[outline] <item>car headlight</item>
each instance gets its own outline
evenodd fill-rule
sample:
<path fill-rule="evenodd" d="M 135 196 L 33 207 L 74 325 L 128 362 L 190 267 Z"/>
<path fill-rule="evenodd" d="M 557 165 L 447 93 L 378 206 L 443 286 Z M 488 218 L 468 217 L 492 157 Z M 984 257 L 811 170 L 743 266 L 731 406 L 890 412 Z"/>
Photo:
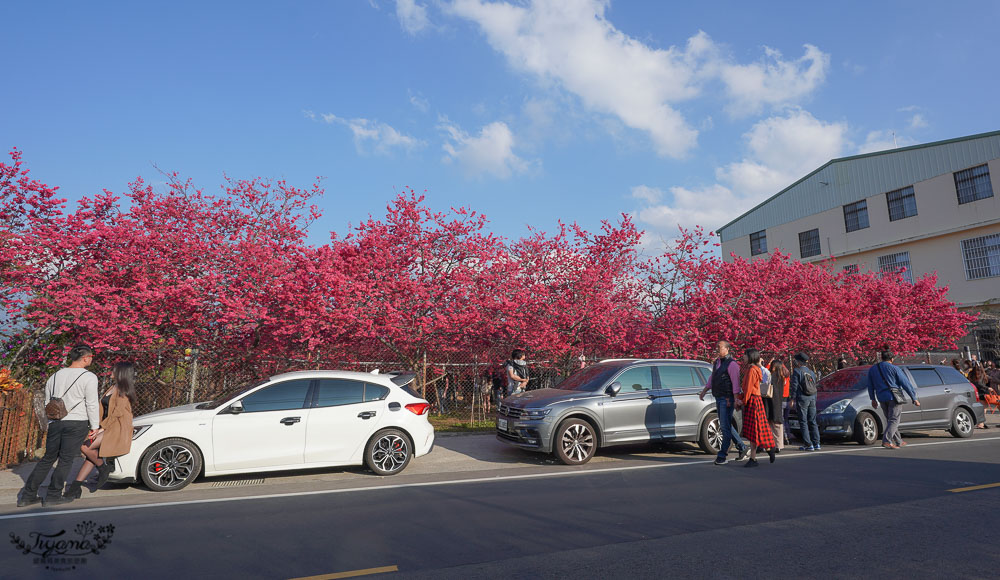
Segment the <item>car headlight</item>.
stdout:
<path fill-rule="evenodd" d="M 132 440 L 135 440 L 145 432 L 152 426 L 149 425 L 142 425 L 138 426 L 134 426 L 133 429 Z"/>
<path fill-rule="evenodd" d="M 821 414 L 839 414 L 844 412 L 850 404 L 852 400 L 850 399 L 843 399 L 829 406 L 823 410 Z"/>
<path fill-rule="evenodd" d="M 529 409 L 524 411 L 522 415 L 522 419 L 542 419 L 550 413 L 551 409 Z"/>

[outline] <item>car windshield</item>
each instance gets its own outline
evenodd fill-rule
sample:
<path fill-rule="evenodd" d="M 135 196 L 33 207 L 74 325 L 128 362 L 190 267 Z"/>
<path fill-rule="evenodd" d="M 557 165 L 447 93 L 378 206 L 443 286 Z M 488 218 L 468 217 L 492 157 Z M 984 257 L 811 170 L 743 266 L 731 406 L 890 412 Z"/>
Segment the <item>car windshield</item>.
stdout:
<path fill-rule="evenodd" d="M 819 392 L 853 392 L 866 389 L 868 388 L 868 372 L 869 366 L 844 369 L 835 372 L 821 379 L 818 383 L 817 388 Z"/>
<path fill-rule="evenodd" d="M 619 364 L 597 364 L 578 371 L 560 383 L 554 386 L 555 388 L 565 390 L 594 391 L 601 386 L 623 367 L 630 363 L 624 362 Z"/>
<path fill-rule="evenodd" d="M 244 384 L 234 388 L 225 393 L 214 398 L 213 400 L 199 404 L 196 408 L 201 409 L 216 409 L 224 403 L 242 394 L 267 382 L 267 379 L 248 384 Z"/>

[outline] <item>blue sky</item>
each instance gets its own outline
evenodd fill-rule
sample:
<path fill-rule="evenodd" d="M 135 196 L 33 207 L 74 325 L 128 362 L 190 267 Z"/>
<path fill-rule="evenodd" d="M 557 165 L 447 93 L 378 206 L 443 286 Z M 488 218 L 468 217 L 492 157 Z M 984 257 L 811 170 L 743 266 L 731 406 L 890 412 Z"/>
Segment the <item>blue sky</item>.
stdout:
<path fill-rule="evenodd" d="M 71 201 L 106 188 L 120 193 L 135 176 L 159 181 L 152 164 L 188 176 L 207 191 L 216 191 L 224 176 L 284 178 L 301 187 L 324 175 L 323 219 L 310 230 L 315 244 L 371 215 L 383 215 L 387 201 L 407 186 L 426 192 L 432 208 L 466 205 L 488 215 L 493 231 L 512 238 L 526 234 L 527 225 L 550 231 L 559 219 L 592 228 L 623 213 L 633 214 L 651 242 L 675 234 L 677 224 L 718 227 L 831 158 L 901 145 L 915 144 L 1000 129 L 1000 44 L 994 29 L 1000 17 L 998 2 L 687 2 L 629 1 L 488 2 L 484 0 L 362 0 L 335 2 L 10 3 L 4 6 L 6 25 L 0 43 L 7 65 L 0 87 L 0 146 L 21 148 L 35 177 L 54 185 Z"/>

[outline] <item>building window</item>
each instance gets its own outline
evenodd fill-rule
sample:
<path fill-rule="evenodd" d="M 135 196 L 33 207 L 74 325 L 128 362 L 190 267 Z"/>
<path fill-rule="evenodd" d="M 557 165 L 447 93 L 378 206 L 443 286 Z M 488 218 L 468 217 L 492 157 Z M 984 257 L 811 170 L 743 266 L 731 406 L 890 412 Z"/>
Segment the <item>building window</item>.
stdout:
<path fill-rule="evenodd" d="M 764 230 L 750 234 L 750 248 L 752 256 L 767 253 L 768 249 L 767 250 L 766 230 Z"/>
<path fill-rule="evenodd" d="M 973 280 L 1000 276 L 1000 233 L 961 241 L 966 271 L 968 280 Z"/>
<path fill-rule="evenodd" d="M 852 265 L 847 265 L 843 267 L 844 273 L 850 275 L 854 275 L 859 273 L 859 266 L 856 264 L 850 264 Z"/>
<path fill-rule="evenodd" d="M 850 232 L 862 229 L 868 228 L 869 224 L 866 199 L 855 203 L 843 206 L 846 231 Z"/>
<path fill-rule="evenodd" d="M 802 259 L 821 254 L 821 248 L 818 228 L 808 231 L 799 233 L 800 256 Z"/>
<path fill-rule="evenodd" d="M 911 270 L 909 252 L 901 252 L 897 253 L 878 257 L 879 272 L 883 274 L 899 272 L 902 269 L 901 276 L 909 283 L 913 283 Z"/>
<path fill-rule="evenodd" d="M 895 221 L 917 215 L 917 210 L 913 186 L 908 187 L 893 191 L 886 194 L 890 221 Z"/>
<path fill-rule="evenodd" d="M 993 197 L 993 193 L 988 166 L 984 164 L 976 167 L 954 173 L 954 179 L 958 196 L 958 203 L 963 204 L 987 198 Z"/>

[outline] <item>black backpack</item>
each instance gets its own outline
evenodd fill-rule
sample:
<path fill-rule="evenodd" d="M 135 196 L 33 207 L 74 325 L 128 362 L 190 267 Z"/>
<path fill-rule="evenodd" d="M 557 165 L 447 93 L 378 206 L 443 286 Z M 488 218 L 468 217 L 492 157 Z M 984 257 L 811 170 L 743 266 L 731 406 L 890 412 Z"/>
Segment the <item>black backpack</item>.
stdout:
<path fill-rule="evenodd" d="M 816 380 L 814 376 L 811 372 L 803 372 L 802 377 L 801 394 L 808 396 L 815 395 L 817 392 Z"/>

